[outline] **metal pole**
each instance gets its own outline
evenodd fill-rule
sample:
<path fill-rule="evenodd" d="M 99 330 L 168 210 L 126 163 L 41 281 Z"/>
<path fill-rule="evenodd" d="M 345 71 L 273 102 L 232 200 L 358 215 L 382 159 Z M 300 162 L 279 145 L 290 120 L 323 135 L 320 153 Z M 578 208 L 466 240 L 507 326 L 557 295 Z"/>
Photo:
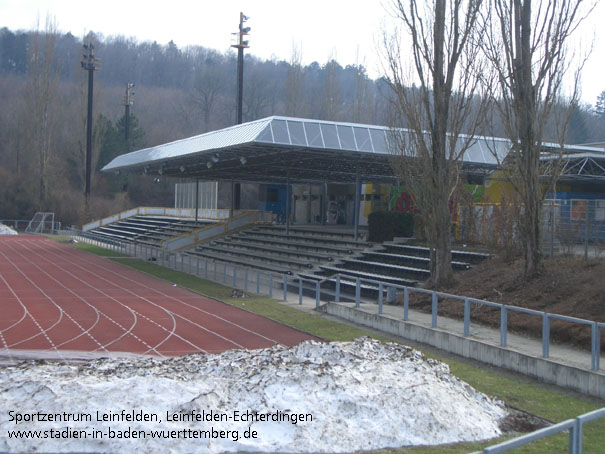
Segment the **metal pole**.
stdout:
<path fill-rule="evenodd" d="M 321 224 L 324 225 L 326 224 L 327 208 L 328 204 L 327 197 L 327 184 L 325 181 L 322 186 L 322 194 L 321 215 Z"/>
<path fill-rule="evenodd" d="M 358 239 L 359 220 L 360 208 L 360 193 L 361 187 L 360 180 L 359 163 L 357 163 L 356 170 L 355 189 L 354 222 L 354 238 L 356 242 Z"/>
<path fill-rule="evenodd" d="M 87 132 L 86 155 L 86 170 L 85 191 L 87 202 L 91 192 L 91 174 L 92 152 L 92 133 L 93 111 L 93 94 L 94 72 L 94 62 L 91 67 L 90 65 L 88 69 L 88 98 L 87 121 Z"/>
<path fill-rule="evenodd" d="M 199 178 L 196 178 L 196 192 L 195 211 L 195 222 L 197 225 L 198 221 L 198 217 L 199 201 Z"/>
<path fill-rule="evenodd" d="M 290 216 L 289 218 L 290 204 L 290 185 L 289 174 L 289 170 L 287 171 L 286 188 L 286 215 L 285 213 L 286 219 L 286 234 L 288 237 L 289 233 L 289 222 Z"/>

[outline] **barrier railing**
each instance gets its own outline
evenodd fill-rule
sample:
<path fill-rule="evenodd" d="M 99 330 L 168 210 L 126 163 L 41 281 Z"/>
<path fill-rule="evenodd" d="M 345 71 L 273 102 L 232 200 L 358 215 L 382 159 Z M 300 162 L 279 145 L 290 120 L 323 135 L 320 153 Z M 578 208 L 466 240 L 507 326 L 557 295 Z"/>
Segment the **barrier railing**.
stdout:
<path fill-rule="evenodd" d="M 546 437 L 554 435 L 569 430 L 569 454 L 582 454 L 582 441 L 583 425 L 588 422 L 605 417 L 605 407 L 579 416 L 574 419 L 570 419 L 539 430 L 495 445 L 484 448 L 483 454 L 494 454 L 506 452 L 518 447 L 531 443 Z"/>
<path fill-rule="evenodd" d="M 462 334 L 466 337 L 470 337 L 471 319 L 471 303 L 494 308 L 500 310 L 500 346 L 507 347 L 508 341 L 508 312 L 514 312 L 537 316 L 542 319 L 542 358 L 548 358 L 550 354 L 550 320 L 559 320 L 591 327 L 591 370 L 600 371 L 601 339 L 601 329 L 605 329 L 605 323 L 545 312 L 425 289 L 394 284 L 339 274 L 316 280 L 272 272 L 264 271 L 184 253 L 167 251 L 157 247 L 114 240 L 104 240 L 83 232 L 76 233 L 87 241 L 119 252 L 131 256 L 139 256 L 145 259 L 151 259 L 163 266 L 182 271 L 239 288 L 253 291 L 273 297 L 273 291 L 278 287 L 282 289 L 286 300 L 289 287 L 298 292 L 299 301 L 301 305 L 303 293 L 313 293 L 318 307 L 322 300 L 338 302 L 345 300 L 353 302 L 358 309 L 361 305 L 362 285 L 371 283 L 378 292 L 377 313 L 383 314 L 385 294 L 398 291 L 403 292 L 403 321 L 409 321 L 410 294 L 415 292 L 430 295 L 431 299 L 431 328 L 439 328 L 439 318 L 438 314 L 440 298 L 456 301 L 464 303 L 463 327 Z M 354 295 L 344 295 L 341 288 L 344 279 L 354 283 Z M 334 281 L 334 289 L 322 288 L 323 283 Z M 195 268 L 195 272 L 190 271 Z"/>
<path fill-rule="evenodd" d="M 427 294 L 431 296 L 431 328 L 438 328 L 438 314 L 439 298 L 445 298 L 449 300 L 460 301 L 464 303 L 464 323 L 463 334 L 466 338 L 470 335 L 471 316 L 470 315 L 471 303 L 492 307 L 500 310 L 500 346 L 507 347 L 508 323 L 508 312 L 515 312 L 538 316 L 542 318 L 542 358 L 548 358 L 550 354 L 550 320 L 559 320 L 591 327 L 591 369 L 595 371 L 600 370 L 600 356 L 601 348 L 600 331 L 605 327 L 604 323 L 573 317 L 539 311 L 511 305 L 506 305 L 478 299 L 450 294 L 426 289 L 386 283 L 374 280 L 361 278 L 353 278 L 355 282 L 355 296 L 346 298 L 353 301 L 356 307 L 360 307 L 361 299 L 361 287 L 363 283 L 370 283 L 378 287 L 378 315 L 383 313 L 384 292 L 393 289 L 403 291 L 403 321 L 409 321 L 409 296 L 411 292 Z M 335 302 L 339 302 L 341 296 L 340 283 L 343 275 L 337 275 L 336 280 Z"/>

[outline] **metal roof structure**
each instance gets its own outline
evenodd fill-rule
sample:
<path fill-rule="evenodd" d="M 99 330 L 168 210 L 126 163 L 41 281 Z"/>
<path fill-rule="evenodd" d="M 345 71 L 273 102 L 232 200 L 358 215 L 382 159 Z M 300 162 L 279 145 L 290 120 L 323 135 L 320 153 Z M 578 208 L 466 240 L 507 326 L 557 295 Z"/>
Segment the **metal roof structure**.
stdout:
<path fill-rule="evenodd" d="M 393 142 L 393 133 L 410 134 L 406 129 L 394 130 L 388 127 L 274 116 L 140 150 L 119 156 L 103 167 L 102 171 L 126 171 L 185 178 L 198 178 L 208 180 L 232 180 L 245 182 L 282 183 L 289 181 L 293 183 L 354 183 L 358 173 L 361 180 L 374 182 L 391 181 L 397 178 L 391 167 L 390 162 L 394 155 L 389 151 L 389 141 Z M 510 141 L 501 138 L 477 137 L 464 156 L 462 167 L 464 172 L 484 174 L 491 172 L 505 159 L 510 149 Z M 604 150 L 585 146 L 566 146 L 565 153 L 581 152 L 600 153 L 605 158 Z M 545 144 L 545 150 L 553 151 L 559 148 L 556 144 Z"/>
<path fill-rule="evenodd" d="M 393 156 L 388 150 L 389 137 L 393 130 L 387 127 L 274 116 L 118 156 L 104 167 L 103 171 L 131 171 L 185 178 L 199 178 L 209 180 L 231 180 L 255 182 L 285 182 L 288 177 L 291 182 L 334 182 L 347 183 L 354 182 L 358 168 L 362 181 L 391 181 L 396 178 L 389 161 Z M 505 139 L 478 138 L 465 155 L 464 164 L 469 170 L 492 169 L 498 165 L 491 150 L 496 149 L 503 159 L 510 147 Z"/>

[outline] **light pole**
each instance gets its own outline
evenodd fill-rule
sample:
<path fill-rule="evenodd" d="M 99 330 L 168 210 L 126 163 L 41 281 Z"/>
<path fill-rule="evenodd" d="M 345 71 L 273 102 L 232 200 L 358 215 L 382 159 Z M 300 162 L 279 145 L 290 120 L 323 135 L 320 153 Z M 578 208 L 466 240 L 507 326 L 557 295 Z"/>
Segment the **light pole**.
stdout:
<path fill-rule="evenodd" d="M 237 70 L 238 74 L 237 81 L 237 113 L 236 124 L 242 124 L 242 112 L 243 90 L 244 48 L 249 48 L 248 41 L 243 38 L 248 35 L 250 31 L 250 27 L 244 27 L 244 23 L 250 19 L 241 12 L 240 13 L 239 31 L 232 34 L 237 36 L 237 42 L 230 47 L 238 48 L 238 63 Z"/>
<path fill-rule="evenodd" d="M 127 147 L 128 149 L 129 130 L 130 110 L 130 106 L 134 104 L 134 96 L 135 92 L 131 90 L 136 85 L 133 83 L 126 83 L 126 93 L 124 98 L 125 114 L 125 140 L 127 143 Z"/>
<path fill-rule="evenodd" d="M 88 44 L 83 44 L 84 53 L 81 65 L 84 70 L 88 71 L 88 101 L 87 124 L 86 162 L 85 177 L 85 195 L 87 203 L 91 192 L 91 174 L 92 152 L 92 127 L 93 105 L 93 93 L 94 71 L 100 68 L 97 65 L 98 59 L 94 57 L 94 47 L 91 40 Z"/>

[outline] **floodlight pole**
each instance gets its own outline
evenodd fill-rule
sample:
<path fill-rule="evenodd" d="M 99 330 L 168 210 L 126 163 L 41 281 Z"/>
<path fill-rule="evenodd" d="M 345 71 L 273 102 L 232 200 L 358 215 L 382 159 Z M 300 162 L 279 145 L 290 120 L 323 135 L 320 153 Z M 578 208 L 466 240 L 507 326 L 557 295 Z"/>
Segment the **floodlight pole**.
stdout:
<path fill-rule="evenodd" d="M 243 120 L 242 119 L 243 91 L 244 52 L 244 48 L 249 48 L 248 41 L 244 41 L 244 36 L 249 35 L 250 27 L 244 28 L 244 23 L 249 19 L 241 11 L 240 14 L 239 31 L 234 35 L 237 35 L 237 43 L 230 46 L 238 49 L 237 80 L 237 89 L 236 108 L 237 112 L 236 117 L 236 124 L 241 124 Z"/>
<path fill-rule="evenodd" d="M 85 170 L 85 195 L 87 204 L 91 191 L 91 174 L 92 152 L 92 127 L 93 105 L 93 93 L 94 71 L 100 68 L 95 63 L 99 60 L 94 57 L 94 47 L 91 40 L 88 44 L 83 44 L 84 51 L 83 58 L 81 65 L 84 70 L 88 71 L 88 94 L 87 129 L 86 159 Z"/>
<path fill-rule="evenodd" d="M 129 136 L 129 130 L 130 110 L 130 106 L 134 104 L 134 91 L 131 89 L 136 85 L 133 83 L 126 83 L 126 91 L 124 99 L 125 113 L 125 141 L 128 142 Z"/>

